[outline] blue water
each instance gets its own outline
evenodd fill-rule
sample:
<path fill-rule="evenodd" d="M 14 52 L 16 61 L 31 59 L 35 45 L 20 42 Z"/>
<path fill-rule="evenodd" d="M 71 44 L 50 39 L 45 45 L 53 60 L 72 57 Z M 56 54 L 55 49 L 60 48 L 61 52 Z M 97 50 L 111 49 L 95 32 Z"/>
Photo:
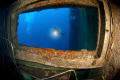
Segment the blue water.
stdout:
<path fill-rule="evenodd" d="M 92 7 L 88 8 L 84 8 L 80 9 L 74 8 L 66 8 L 48 9 L 40 11 L 37 12 L 37 11 L 26 13 L 20 14 L 18 15 L 18 19 L 17 34 L 18 42 L 19 44 L 23 44 L 27 46 L 37 47 L 44 48 L 53 48 L 57 50 L 82 50 L 80 49 L 94 50 L 96 49 L 98 30 L 98 12 L 97 8 L 93 8 Z M 58 34 L 57 36 L 56 34 L 56 30 Z"/>
<path fill-rule="evenodd" d="M 61 8 L 59 9 L 50 9 L 44 10 L 37 12 L 38 11 L 27 13 L 19 14 L 18 17 L 19 15 L 18 22 L 19 24 L 17 30 L 18 42 L 19 44 L 23 44 L 27 46 L 39 47 L 44 48 L 53 48 L 57 50 L 69 50 L 69 17 L 70 11 L 69 13 L 69 8 Z M 57 28 L 59 31 L 60 32 L 64 33 L 64 36 L 60 35 L 56 36 L 55 37 L 52 33 L 54 27 L 58 27 Z"/>

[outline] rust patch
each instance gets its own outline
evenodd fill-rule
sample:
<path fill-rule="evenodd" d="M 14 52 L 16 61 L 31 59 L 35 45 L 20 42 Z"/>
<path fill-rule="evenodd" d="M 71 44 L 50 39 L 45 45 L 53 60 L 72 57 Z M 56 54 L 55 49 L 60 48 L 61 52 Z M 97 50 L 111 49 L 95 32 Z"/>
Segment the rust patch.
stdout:
<path fill-rule="evenodd" d="M 107 54 L 107 59 L 106 60 L 108 61 L 110 57 L 111 53 L 110 51 L 108 55 Z"/>
<path fill-rule="evenodd" d="M 80 69 L 85 68 L 91 68 L 102 67 L 103 65 L 103 61 L 105 61 L 98 58 L 99 59 L 95 59 L 95 55 L 96 51 L 89 51 L 85 50 L 77 51 L 66 50 L 68 51 L 59 50 L 44 48 L 37 48 L 24 46 L 20 46 L 18 50 L 17 48 L 15 51 L 16 55 L 15 53 L 15 58 L 18 59 L 32 62 L 36 62 L 42 64 L 56 67 L 73 68 L 82 68 Z M 12 58 L 12 55 L 11 56 Z"/>
<path fill-rule="evenodd" d="M 95 51 L 86 51 L 88 50 L 76 51 L 67 50 L 65 51 L 61 50 L 57 50 L 48 48 L 40 48 L 30 47 L 22 46 L 20 50 L 22 50 L 26 53 L 30 54 L 32 58 L 34 55 L 32 54 L 42 55 L 46 56 L 48 58 L 53 58 L 58 57 L 64 59 L 85 59 L 83 58 L 89 59 L 87 58 L 91 59 L 89 58 L 94 59 L 95 57 Z"/>

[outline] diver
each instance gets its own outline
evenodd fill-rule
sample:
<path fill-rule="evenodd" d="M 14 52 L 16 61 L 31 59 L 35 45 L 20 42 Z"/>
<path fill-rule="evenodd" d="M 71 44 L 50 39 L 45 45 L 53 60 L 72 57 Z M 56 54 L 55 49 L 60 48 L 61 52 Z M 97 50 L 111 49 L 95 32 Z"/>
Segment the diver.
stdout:
<path fill-rule="evenodd" d="M 54 36 L 60 35 L 64 36 L 64 33 L 60 32 L 59 32 L 58 28 L 54 27 L 53 32 Z"/>

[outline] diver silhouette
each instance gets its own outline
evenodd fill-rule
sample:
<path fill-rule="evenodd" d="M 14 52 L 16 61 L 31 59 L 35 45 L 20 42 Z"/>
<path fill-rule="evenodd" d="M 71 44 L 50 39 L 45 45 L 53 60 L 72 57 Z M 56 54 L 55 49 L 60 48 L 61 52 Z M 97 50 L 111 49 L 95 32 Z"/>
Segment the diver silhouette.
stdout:
<path fill-rule="evenodd" d="M 60 32 L 59 31 L 57 27 L 54 27 L 53 32 L 54 33 L 57 35 L 61 35 L 64 36 L 64 33 Z"/>

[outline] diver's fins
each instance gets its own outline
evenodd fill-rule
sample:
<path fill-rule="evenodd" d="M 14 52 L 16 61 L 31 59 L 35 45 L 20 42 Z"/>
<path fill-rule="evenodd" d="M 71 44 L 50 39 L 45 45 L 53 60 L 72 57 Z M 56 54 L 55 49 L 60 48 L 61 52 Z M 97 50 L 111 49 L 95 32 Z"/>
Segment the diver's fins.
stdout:
<path fill-rule="evenodd" d="M 60 33 L 60 35 L 64 36 L 64 33 Z"/>

